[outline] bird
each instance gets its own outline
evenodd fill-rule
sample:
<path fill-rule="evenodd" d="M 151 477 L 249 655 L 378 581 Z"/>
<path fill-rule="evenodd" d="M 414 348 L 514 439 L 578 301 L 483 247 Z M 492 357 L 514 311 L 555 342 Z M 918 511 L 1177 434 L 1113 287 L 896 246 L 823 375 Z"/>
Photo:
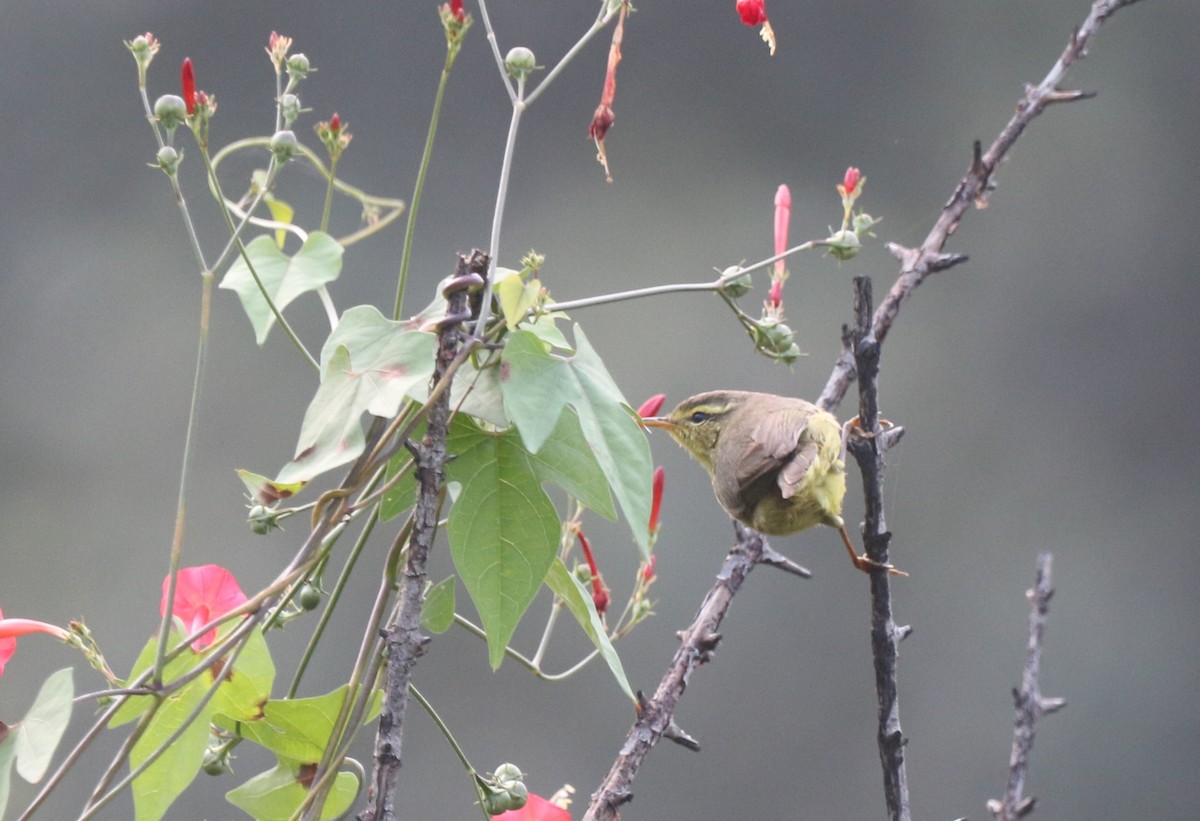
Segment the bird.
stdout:
<path fill-rule="evenodd" d="M 641 422 L 648 427 L 664 429 L 709 473 L 717 500 L 729 515 L 765 535 L 795 534 L 819 524 L 838 530 L 855 567 L 867 573 L 882 571 L 897 575 L 908 574 L 856 552 L 840 514 L 846 488 L 842 426 L 834 416 L 806 400 L 773 394 L 731 390 L 713 390 L 684 399 L 665 416 L 644 417 Z"/>

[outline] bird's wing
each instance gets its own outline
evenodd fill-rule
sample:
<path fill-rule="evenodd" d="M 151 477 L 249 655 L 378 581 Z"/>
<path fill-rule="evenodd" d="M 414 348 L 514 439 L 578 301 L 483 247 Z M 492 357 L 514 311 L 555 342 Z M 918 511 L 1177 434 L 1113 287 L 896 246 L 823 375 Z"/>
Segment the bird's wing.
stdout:
<path fill-rule="evenodd" d="M 746 488 L 773 475 L 784 500 L 792 497 L 817 457 L 819 445 L 806 434 L 810 414 L 788 408 L 766 414 L 753 431 L 739 459 L 735 462 L 739 467 L 737 478 L 739 488 Z"/>

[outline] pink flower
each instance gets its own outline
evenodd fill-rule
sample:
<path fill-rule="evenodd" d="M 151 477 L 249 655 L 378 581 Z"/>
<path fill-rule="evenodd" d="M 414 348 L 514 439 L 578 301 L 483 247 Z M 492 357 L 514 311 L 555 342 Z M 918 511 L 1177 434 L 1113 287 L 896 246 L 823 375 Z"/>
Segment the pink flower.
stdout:
<path fill-rule="evenodd" d="M 662 466 L 658 466 L 654 471 L 653 478 L 652 504 L 649 523 L 649 531 L 653 534 L 658 530 L 661 505 L 665 481 L 665 470 Z"/>
<path fill-rule="evenodd" d="M 741 18 L 743 23 L 749 26 L 754 26 L 763 24 L 767 22 L 767 16 L 765 10 L 765 0 L 737 0 L 736 5 L 736 9 Z"/>
<path fill-rule="evenodd" d="M 571 821 L 571 817 L 569 812 L 544 798 L 530 792 L 526 805 L 518 810 L 510 810 L 493 817 L 495 821 Z"/>
<path fill-rule="evenodd" d="M 37 632 L 46 633 L 65 641 L 70 638 L 70 634 L 64 629 L 57 626 L 34 620 L 14 618 L 6 620 L 0 610 L 0 676 L 4 671 L 5 665 L 15 652 L 17 644 L 17 637 Z"/>
<path fill-rule="evenodd" d="M 771 283 L 768 300 L 769 306 L 773 308 L 779 308 L 782 303 L 782 295 L 783 279 L 776 279 Z"/>
<path fill-rule="evenodd" d="M 775 208 L 774 215 L 774 239 L 775 256 L 787 251 L 791 202 L 790 191 L 786 185 L 780 185 L 777 190 L 774 201 Z M 780 259 L 775 262 L 775 272 L 777 276 L 782 276 L 785 271 L 785 260 Z"/>
<path fill-rule="evenodd" d="M 235 609 L 248 600 L 233 575 L 226 569 L 216 565 L 180 568 L 178 575 L 172 613 L 174 618 L 182 622 L 184 632 L 190 635 L 201 627 Z M 193 650 L 202 651 L 215 640 L 216 632 L 215 628 L 193 642 Z M 163 596 L 160 612 L 165 614 L 170 581 L 169 575 L 163 581 Z"/>
<path fill-rule="evenodd" d="M 643 583 L 648 584 L 654 580 L 655 576 L 657 560 L 657 554 L 651 555 L 650 560 L 643 566 L 642 573 L 642 579 Z"/>
<path fill-rule="evenodd" d="M 661 408 L 665 400 L 665 394 L 656 394 L 644 401 L 637 411 L 638 415 L 643 418 L 656 416 Z"/>
<path fill-rule="evenodd" d="M 185 102 L 187 112 L 189 116 L 194 115 L 196 110 L 196 93 L 194 73 L 192 62 L 189 58 L 185 58 L 182 65 L 181 74 L 181 80 L 182 96 Z"/>

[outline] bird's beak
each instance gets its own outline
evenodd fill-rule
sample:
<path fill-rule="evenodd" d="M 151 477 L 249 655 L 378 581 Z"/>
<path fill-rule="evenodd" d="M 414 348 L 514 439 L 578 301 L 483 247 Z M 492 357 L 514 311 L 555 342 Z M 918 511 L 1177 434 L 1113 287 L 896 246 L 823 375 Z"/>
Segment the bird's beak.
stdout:
<path fill-rule="evenodd" d="M 644 427 L 650 427 L 671 430 L 676 427 L 676 423 L 671 420 L 668 417 L 657 416 L 653 417 L 641 417 L 641 425 Z"/>

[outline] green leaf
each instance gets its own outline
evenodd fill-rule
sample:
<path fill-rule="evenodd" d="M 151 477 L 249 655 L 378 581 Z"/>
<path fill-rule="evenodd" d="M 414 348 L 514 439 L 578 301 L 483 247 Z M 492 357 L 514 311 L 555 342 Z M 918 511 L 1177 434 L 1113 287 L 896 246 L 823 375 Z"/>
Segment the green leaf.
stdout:
<path fill-rule="evenodd" d="M 295 495 L 304 487 L 305 482 L 298 482 L 287 484 L 281 484 L 273 481 L 264 476 L 241 469 L 237 469 L 236 472 L 253 499 L 261 504 L 268 505 Z"/>
<path fill-rule="evenodd" d="M 155 702 L 151 695 L 130 696 L 109 721 L 109 727 L 114 728 L 140 717 Z M 131 672 L 126 681 L 130 683 L 153 665 L 158 645 L 157 636 L 150 636 L 132 667 Z M 187 671 L 198 662 L 197 654 L 185 652 L 166 664 L 163 674 L 164 681 L 169 683 Z M 185 637 L 173 628 L 169 636 L 168 647 L 172 647 Z"/>
<path fill-rule="evenodd" d="M 518 331 L 509 335 L 502 354 L 502 375 L 500 385 L 506 412 L 516 425 L 529 452 L 536 453 L 554 429 L 562 409 L 566 404 L 575 402 L 579 396 L 575 383 L 567 376 L 568 366 L 562 358 L 551 355 L 546 344 L 529 331 Z"/>
<path fill-rule="evenodd" d="M 186 728 L 143 773 L 132 782 L 136 821 L 156 821 L 164 815 L 171 804 L 192 782 L 202 765 L 209 738 L 212 702 L 200 706 L 207 690 L 213 683 L 212 673 L 206 672 L 163 701 L 141 738 L 134 744 L 129 757 L 131 769 L 136 769 L 170 738 L 198 708 L 199 712 Z"/>
<path fill-rule="evenodd" d="M 12 765 L 16 756 L 16 735 L 0 725 L 0 818 L 4 817 L 10 792 L 11 773 Z"/>
<path fill-rule="evenodd" d="M 585 506 L 608 519 L 616 520 L 616 513 L 606 478 L 582 433 L 578 417 L 572 409 L 560 414 L 557 425 L 536 454 L 528 454 L 531 466 L 539 479 L 555 483 Z"/>
<path fill-rule="evenodd" d="M 52 674 L 42 685 L 32 706 L 15 729 L 15 740 L 18 772 L 27 782 L 36 783 L 43 777 L 55 750 L 69 722 L 72 710 L 74 693 L 72 668 L 64 668 Z"/>
<path fill-rule="evenodd" d="M 361 453 L 363 446 L 361 417 L 364 412 L 387 418 L 395 415 L 409 390 L 428 381 L 432 373 L 435 337 L 427 333 L 401 330 L 400 325 L 383 319 L 374 308 L 363 306 L 347 312 L 338 328 L 330 337 L 337 345 L 326 345 L 322 352 L 323 380 L 305 414 L 295 458 L 280 471 L 275 483 L 284 485 L 307 481 L 322 473 L 351 461 Z M 381 330 L 374 317 L 383 321 L 389 327 Z"/>
<path fill-rule="evenodd" d="M 292 762 L 281 761 L 276 767 L 255 776 L 226 794 L 226 799 L 258 821 L 287 821 L 293 817 L 296 811 L 307 796 L 308 790 L 301 782 L 300 767 Z M 321 813 L 321 819 L 337 818 L 347 811 L 357 795 L 360 786 L 357 776 L 350 772 L 339 772 L 336 777 Z"/>
<path fill-rule="evenodd" d="M 443 633 L 453 624 L 455 607 L 456 591 L 454 576 L 450 576 L 429 588 L 425 595 L 421 613 L 421 623 L 424 628 L 435 634 Z"/>
<path fill-rule="evenodd" d="M 511 333 L 504 348 L 501 386 L 507 412 L 514 421 L 528 450 L 537 453 L 555 429 L 563 406 L 569 404 L 577 410 L 583 440 L 606 479 L 631 528 L 632 533 L 644 556 L 648 556 L 649 534 L 646 525 L 649 519 L 652 465 L 648 443 L 623 397 L 580 327 L 576 324 L 577 353 L 566 358 L 551 354 L 544 343 L 527 331 Z"/>
<path fill-rule="evenodd" d="M 515 331 L 525 318 L 526 314 L 536 303 L 542 287 L 540 281 L 535 278 L 525 282 L 518 272 L 510 271 L 508 275 L 497 280 L 495 289 L 506 324 L 510 331 Z"/>
<path fill-rule="evenodd" d="M 580 327 L 576 325 L 574 331 L 577 347 L 577 354 L 569 360 L 571 374 L 579 390 L 579 398 L 573 403 L 579 414 L 582 431 L 622 510 L 644 558 L 649 560 L 649 538 L 648 525 L 651 503 L 652 461 L 646 435 L 634 418 L 634 413 L 629 407 Z"/>
<path fill-rule="evenodd" d="M 318 290 L 339 276 L 342 265 L 343 248 L 327 233 L 313 232 L 292 258 L 283 254 L 269 235 L 259 236 L 245 246 L 245 257 L 241 256 L 230 266 L 219 287 L 236 292 L 255 331 L 257 344 L 262 345 L 276 319 L 246 263 L 248 258 L 268 295 L 281 313 L 293 300 L 305 293 Z"/>
<path fill-rule="evenodd" d="M 269 698 L 275 674 L 275 667 L 263 634 L 255 628 L 250 634 L 245 647 L 237 659 L 232 669 L 226 669 L 223 674 L 223 680 L 212 701 L 213 711 L 239 721 L 251 721 L 262 715 L 263 706 Z"/>
<path fill-rule="evenodd" d="M 264 201 L 268 208 L 274 221 L 286 224 L 292 224 L 294 215 L 294 208 L 284 201 L 279 199 L 269 193 L 264 196 Z M 278 248 L 283 249 L 288 231 L 280 228 L 275 231 L 275 242 Z"/>
<path fill-rule="evenodd" d="M 453 560 L 483 622 L 489 646 L 489 660 L 494 670 L 501 663 L 506 645 L 541 584 L 557 550 L 561 522 L 533 470 L 526 453 L 513 432 L 491 434 L 481 430 L 468 419 L 457 417 L 447 448 L 456 457 L 447 465 L 447 475 L 463 487 L 450 513 L 448 532 Z"/>
<path fill-rule="evenodd" d="M 631 700 L 635 698 L 615 649 L 595 608 L 592 598 L 581 582 L 571 573 L 562 560 L 556 557 L 546 577 L 546 583 L 554 593 L 562 599 L 588 637 L 600 652 L 622 690 Z"/>
<path fill-rule="evenodd" d="M 270 700 L 264 705 L 259 718 L 237 724 L 236 729 L 246 738 L 266 748 L 281 758 L 302 763 L 317 763 L 330 739 L 335 720 L 348 691 L 348 685 L 344 685 L 329 693 L 310 698 Z M 217 723 L 231 730 L 235 729 L 232 723 L 220 715 Z M 380 693 L 376 693 L 376 710 Z"/>

